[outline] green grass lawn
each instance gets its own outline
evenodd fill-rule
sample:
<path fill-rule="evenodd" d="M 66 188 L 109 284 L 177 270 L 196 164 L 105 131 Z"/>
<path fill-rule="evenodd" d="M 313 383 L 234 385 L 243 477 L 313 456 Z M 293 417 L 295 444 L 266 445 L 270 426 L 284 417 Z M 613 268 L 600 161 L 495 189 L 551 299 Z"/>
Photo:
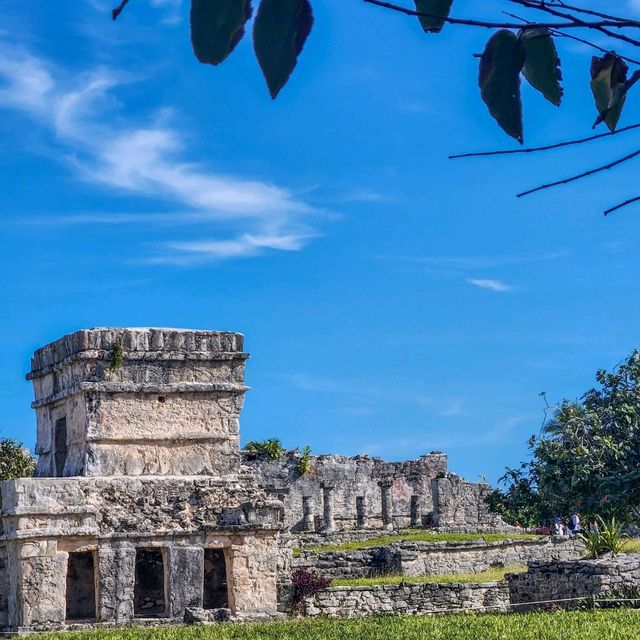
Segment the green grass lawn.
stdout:
<path fill-rule="evenodd" d="M 628 609 L 611 610 L 491 615 L 466 615 L 427 617 L 381 617 L 339 621 L 321 619 L 240 625 L 224 625 L 208 627 L 182 627 L 110 630 L 38 635 L 38 640 L 419 640 L 570 640 L 576 638 L 583 640 L 640 640 L 640 611 Z"/>
<path fill-rule="evenodd" d="M 456 574 L 446 574 L 416 577 L 397 575 L 386 575 L 368 578 L 342 579 L 336 579 L 332 581 L 331 586 L 368 586 L 397 584 L 404 582 L 413 584 L 420 583 L 475 583 L 501 581 L 507 573 L 519 573 L 527 571 L 527 566 L 521 565 L 516 566 L 497 568 L 476 573 Z"/>
<path fill-rule="evenodd" d="M 379 536 L 362 541 L 347 542 L 333 545 L 311 546 L 305 547 L 304 550 L 315 551 L 349 551 L 386 545 L 396 542 L 465 542 L 477 540 L 483 540 L 487 542 L 492 542 L 508 540 L 523 540 L 540 539 L 541 536 L 530 534 L 471 533 L 456 533 L 434 532 L 427 530 L 417 530 Z"/>
<path fill-rule="evenodd" d="M 633 538 L 628 540 L 623 550 L 624 553 L 640 553 L 640 538 Z"/>

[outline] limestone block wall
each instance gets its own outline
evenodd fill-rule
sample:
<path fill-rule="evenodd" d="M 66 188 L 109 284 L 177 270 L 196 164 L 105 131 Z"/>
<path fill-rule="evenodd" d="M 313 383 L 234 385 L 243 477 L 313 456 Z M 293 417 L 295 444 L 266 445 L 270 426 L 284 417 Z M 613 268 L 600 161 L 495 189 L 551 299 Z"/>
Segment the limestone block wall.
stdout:
<path fill-rule="evenodd" d="M 304 607 L 305 614 L 312 617 L 321 616 L 332 618 L 350 618 L 375 615 L 423 615 L 444 612 L 452 612 L 469 610 L 495 612 L 506 611 L 509 603 L 509 590 L 507 584 L 494 582 L 477 584 L 408 584 L 365 587 L 335 587 L 327 589 L 306 600 Z"/>
<path fill-rule="evenodd" d="M 447 473 L 446 475 L 435 478 L 431 481 L 434 509 L 434 515 L 433 522 L 435 526 L 447 528 L 451 530 L 481 530 L 489 528 L 503 526 L 504 524 L 498 515 L 490 512 L 485 503 L 485 499 L 492 489 L 488 484 L 480 483 L 472 483 L 452 473 Z"/>
<path fill-rule="evenodd" d="M 559 601 L 575 598 L 585 598 L 624 584 L 640 585 L 640 554 L 631 554 L 613 558 L 603 558 L 596 560 L 549 562 L 540 561 L 531 564 L 527 573 L 507 576 L 511 602 L 520 605 L 517 610 L 546 608 L 546 604 L 528 604 L 549 601 Z M 572 602 L 558 602 L 558 606 L 569 608 L 583 605 L 583 602 Z"/>
<path fill-rule="evenodd" d="M 243 403 L 245 362 L 248 356 L 243 350 L 242 334 L 224 332 L 142 328 L 138 329 L 94 329 L 75 332 L 35 352 L 27 378 L 33 381 L 38 425 L 36 451 L 39 457 L 36 475 L 41 476 L 108 475 L 219 475 L 231 472 L 239 465 L 238 420 Z M 114 365 L 116 349 L 120 354 Z"/>
<path fill-rule="evenodd" d="M 431 453 L 415 460 L 400 462 L 390 462 L 367 456 L 348 457 L 333 455 L 312 457 L 310 473 L 301 476 L 296 470 L 297 454 L 291 451 L 277 461 L 271 461 L 251 453 L 243 452 L 243 462 L 254 469 L 261 485 L 273 494 L 281 497 L 285 505 L 285 525 L 293 531 L 325 529 L 325 487 L 330 487 L 333 513 L 333 527 L 338 530 L 361 528 L 380 528 L 391 525 L 397 528 L 415 525 L 421 526 L 431 521 L 434 508 L 431 480 L 446 472 L 447 460 L 445 453 Z M 381 484 L 387 484 L 390 498 L 389 511 L 391 522 L 385 522 L 383 515 L 383 488 Z M 303 502 L 307 504 L 308 514 L 306 522 Z"/>
<path fill-rule="evenodd" d="M 161 554 L 165 585 L 160 617 L 181 621 L 186 608 L 203 607 L 204 554 L 206 549 L 219 549 L 224 556 L 229 607 L 234 615 L 242 617 L 276 612 L 277 566 L 280 551 L 278 540 L 282 517 L 282 504 L 267 497 L 251 482 L 251 477 L 139 477 L 37 478 L 1 482 L 4 533 L 0 539 L 0 604 L 6 599 L 0 624 L 6 630 L 40 630 L 66 627 L 69 601 L 66 582 L 71 554 L 86 553 L 93 555 L 95 582 L 96 614 L 92 624 L 129 623 L 134 617 L 136 554 L 140 550 L 156 549 Z"/>
<path fill-rule="evenodd" d="M 535 561 L 576 559 L 583 555 L 583 548 L 580 543 L 564 538 L 542 538 L 538 540 L 507 540 L 488 543 L 483 541 L 430 543 L 426 542 L 401 542 L 382 547 L 367 548 L 354 551 L 313 551 L 302 549 L 293 560 L 292 567 L 306 567 L 332 578 L 359 578 L 387 574 L 396 574 L 408 576 L 419 576 L 461 573 L 476 573 L 487 570 L 496 565 L 508 566 L 525 565 Z"/>

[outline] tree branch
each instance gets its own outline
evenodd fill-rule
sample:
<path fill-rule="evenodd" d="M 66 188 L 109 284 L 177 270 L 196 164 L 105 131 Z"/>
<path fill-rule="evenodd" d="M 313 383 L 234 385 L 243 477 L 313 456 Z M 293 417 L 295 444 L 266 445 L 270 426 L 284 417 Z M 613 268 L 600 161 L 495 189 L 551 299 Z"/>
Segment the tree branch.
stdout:
<path fill-rule="evenodd" d="M 568 178 L 539 186 L 524 192 L 517 194 L 518 198 L 543 190 L 557 186 L 570 183 L 590 176 L 600 172 L 608 170 L 634 158 L 640 155 L 640 150 L 638 150 L 622 158 L 607 164 Z"/>
<path fill-rule="evenodd" d="M 508 0 L 511 2 L 527 8 L 542 11 L 554 16 L 568 19 L 572 21 L 575 26 L 597 30 L 606 35 L 612 38 L 621 40 L 635 46 L 640 46 L 640 41 L 629 37 L 623 34 L 612 32 L 604 27 L 610 27 L 621 28 L 625 26 L 631 26 L 628 20 L 616 19 L 606 24 L 604 23 L 608 21 L 594 22 L 590 22 L 584 21 L 569 13 L 559 11 L 551 6 L 543 0 Z"/>
<path fill-rule="evenodd" d="M 640 196 L 636 196 L 638 197 L 631 198 L 611 208 L 607 209 L 604 213 L 605 217 L 606 216 L 611 213 L 620 209 L 636 202 L 640 201 Z"/>
<path fill-rule="evenodd" d="M 556 29 L 551 29 L 550 31 L 553 35 L 570 39 L 581 43 L 591 47 L 603 53 L 608 53 L 611 49 L 607 49 L 585 39 L 569 34 L 563 32 Z M 521 21 L 525 24 L 531 22 L 519 16 L 503 10 L 502 13 L 508 16 Z M 618 54 L 620 58 L 632 64 L 640 65 L 640 61 L 624 56 Z M 480 53 L 477 57 L 481 57 Z"/>
<path fill-rule="evenodd" d="M 483 152 L 475 152 L 452 155 L 449 156 L 449 159 L 456 159 L 474 157 L 484 157 L 538 152 L 556 149 L 560 148 L 584 143 L 603 138 L 605 138 L 635 129 L 640 128 L 640 122 L 617 130 L 612 132 L 608 132 L 590 136 L 585 138 L 577 139 L 543 146 Z"/>
<path fill-rule="evenodd" d="M 112 19 L 115 21 L 119 16 L 122 12 L 126 6 L 128 4 L 129 0 L 122 0 L 119 5 L 119 6 L 113 9 L 112 12 Z"/>
<path fill-rule="evenodd" d="M 603 27 L 611 27 L 620 28 L 625 27 L 636 28 L 640 28 L 640 21 L 627 20 L 623 22 L 612 20 L 603 20 L 595 22 L 569 21 L 571 22 L 533 22 L 525 25 L 518 23 L 496 22 L 478 20 L 444 17 L 413 10 L 381 0 L 363 0 L 368 3 L 412 16 L 438 18 L 447 23 L 452 24 L 498 29 L 502 28 L 507 29 L 528 29 L 538 28 L 557 29 L 580 28 L 599 29 Z M 640 47 L 640 40 L 638 44 Z"/>

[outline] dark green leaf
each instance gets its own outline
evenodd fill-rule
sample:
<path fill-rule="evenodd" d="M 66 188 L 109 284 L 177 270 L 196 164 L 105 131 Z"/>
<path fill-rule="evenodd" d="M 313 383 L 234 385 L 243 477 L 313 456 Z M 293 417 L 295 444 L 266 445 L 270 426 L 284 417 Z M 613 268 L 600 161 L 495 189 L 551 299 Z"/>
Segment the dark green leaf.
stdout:
<path fill-rule="evenodd" d="M 631 80 L 627 81 L 628 65 L 614 52 L 610 52 L 601 57 L 593 56 L 591 67 L 591 88 L 599 115 L 593 127 L 603 121 L 611 131 L 615 130 L 625 103 L 628 90 L 637 80 L 635 73 Z"/>
<path fill-rule="evenodd" d="M 251 0 L 192 0 L 190 17 L 191 29 L 191 37 L 194 53 L 200 62 L 215 65 L 219 64 L 228 57 L 245 33 L 244 26 L 252 14 Z"/>
<path fill-rule="evenodd" d="M 419 21 L 425 32 L 429 32 L 436 33 L 441 31 L 445 23 L 445 20 L 449 15 L 453 2 L 453 0 L 415 0 L 416 11 L 427 15 L 419 16 Z"/>
<path fill-rule="evenodd" d="M 271 96 L 275 99 L 295 68 L 298 57 L 313 26 L 313 15 L 310 0 L 262 0 L 254 24 L 254 49 L 260 66 L 267 83 Z"/>
<path fill-rule="evenodd" d="M 536 89 L 541 92 L 548 101 L 557 106 L 561 104 L 563 89 L 560 83 L 562 76 L 560 66 L 560 60 L 552 37 L 547 29 L 528 29 L 522 31 L 520 35 L 524 50 L 524 58 L 523 73 L 528 82 Z"/>
<path fill-rule="evenodd" d="M 521 143 L 523 142 L 523 127 L 522 106 L 520 84 L 520 73 L 524 60 L 523 50 L 521 42 L 513 32 L 504 29 L 495 33 L 488 41 L 480 60 L 479 83 L 482 97 L 492 115 L 504 131 Z"/>

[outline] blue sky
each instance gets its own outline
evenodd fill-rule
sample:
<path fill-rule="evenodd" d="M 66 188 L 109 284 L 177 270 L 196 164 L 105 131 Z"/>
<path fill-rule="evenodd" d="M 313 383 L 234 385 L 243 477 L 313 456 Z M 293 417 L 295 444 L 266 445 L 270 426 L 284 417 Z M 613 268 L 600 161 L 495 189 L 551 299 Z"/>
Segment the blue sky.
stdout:
<path fill-rule="evenodd" d="M 90 326 L 169 326 L 237 330 L 247 335 L 249 392 L 241 424 L 243 440 L 279 436 L 288 447 L 310 444 L 315 452 L 368 453 L 397 460 L 444 448 L 454 470 L 474 480 L 482 473 L 492 481 L 526 455 L 526 439 L 540 428 L 544 404 L 538 393 L 545 391 L 550 402 L 576 397 L 592 385 L 595 369 L 613 366 L 639 344 L 639 206 L 603 219 L 601 210 L 637 193 L 637 163 L 580 183 L 517 200 L 516 192 L 623 155 L 637 147 L 637 134 L 545 155 L 451 162 L 448 153 L 514 146 L 489 117 L 476 87 L 477 59 L 489 32 L 460 27 L 427 38 L 414 20 L 360 2 L 315 0 L 316 23 L 293 78 L 275 102 L 270 100 L 247 37 L 220 68 L 198 65 L 189 43 L 186 0 L 133 0 L 115 25 L 109 18 L 112 0 L 52 0 L 35 4 L 4 0 L 0 36 L 0 146 L 1 242 L 0 432 L 33 446 L 35 429 L 30 386 L 24 379 L 32 350 L 68 332 Z M 587 82 L 591 49 L 565 40 L 560 45 L 565 77 L 565 104 L 558 111 L 525 86 L 525 139 L 531 146 L 588 134 L 595 114 Z M 478 16 L 480 3 L 456 0 L 456 15 Z M 632 124 L 639 102 L 631 95 L 622 122 Z M 482 3 L 484 15 L 500 16 L 498 0 Z M 633 4 L 618 0 L 622 12 Z"/>

